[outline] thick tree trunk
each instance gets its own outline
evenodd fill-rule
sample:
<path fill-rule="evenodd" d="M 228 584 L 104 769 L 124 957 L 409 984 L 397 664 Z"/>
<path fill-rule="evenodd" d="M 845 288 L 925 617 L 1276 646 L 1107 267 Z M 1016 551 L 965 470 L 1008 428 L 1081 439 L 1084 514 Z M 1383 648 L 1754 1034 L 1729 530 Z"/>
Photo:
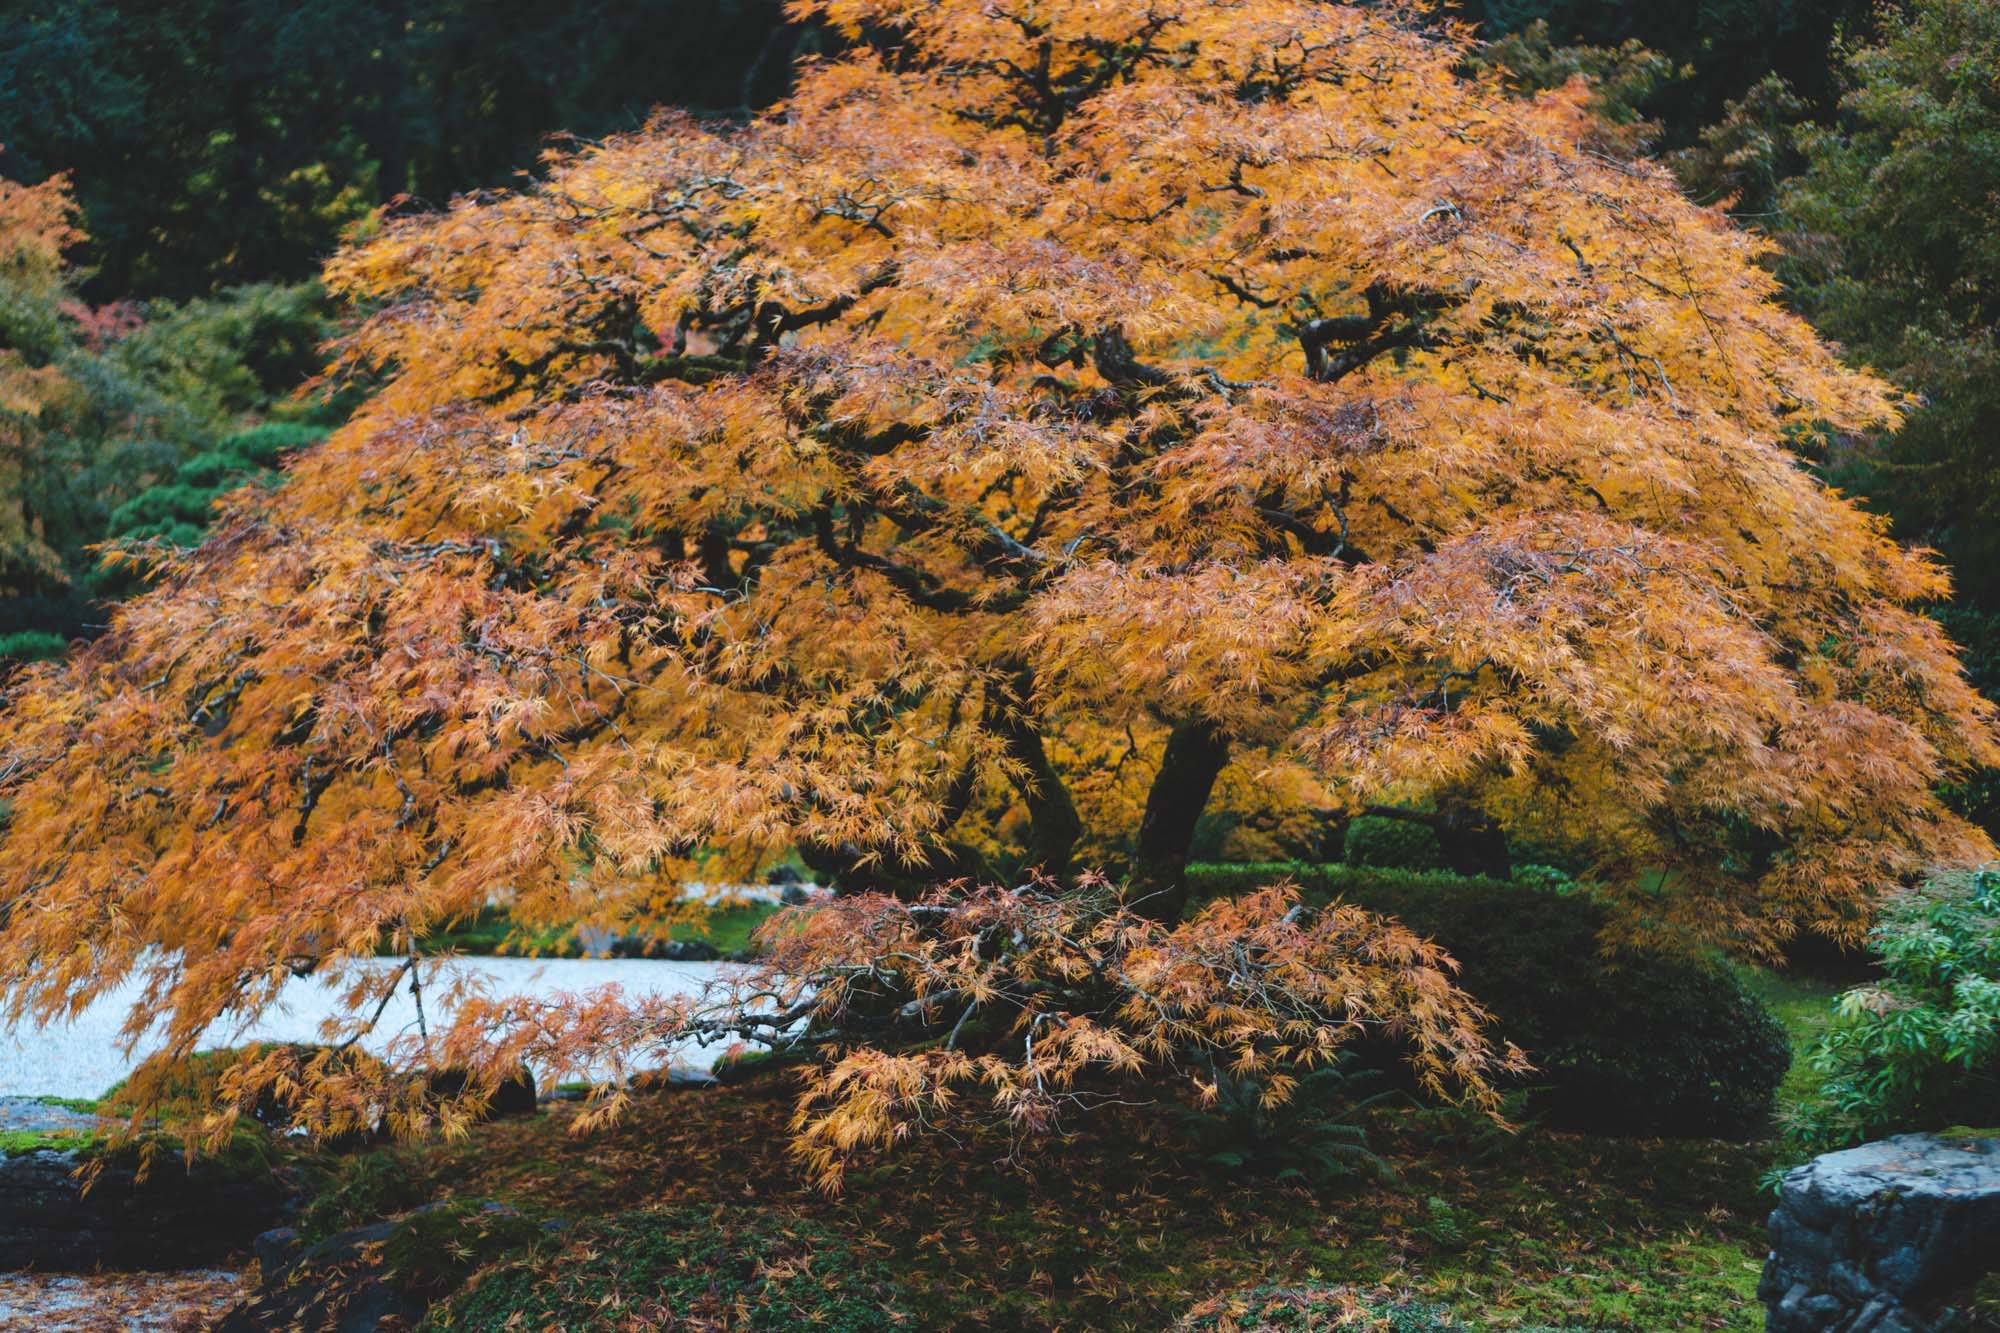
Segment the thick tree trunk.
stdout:
<path fill-rule="evenodd" d="M 1129 898 L 1135 909 L 1157 920 L 1171 924 L 1179 920 L 1187 903 L 1186 869 L 1195 826 L 1208 801 L 1215 781 L 1228 758 L 1228 739 L 1207 722 L 1194 721 L 1177 724 L 1170 734 L 1162 762 L 1153 782 L 1140 826 L 1129 885 Z"/>
<path fill-rule="evenodd" d="M 1082 822 L 1068 789 L 1047 755 L 1043 740 L 1028 706 L 1033 690 L 1033 677 L 1025 666 L 1014 674 L 1008 697 L 990 699 L 984 724 L 1003 741 L 1008 754 L 1023 770 L 1013 783 L 1029 813 L 1030 831 L 1026 867 L 1057 878 L 1068 874 L 1073 866 L 1074 849 L 1083 832 Z"/>
<path fill-rule="evenodd" d="M 1435 826 L 1445 863 L 1457 874 L 1504 880 L 1511 878 L 1511 860 L 1507 839 L 1503 829 L 1486 813 L 1475 808 L 1454 806 L 1447 808 Z"/>
<path fill-rule="evenodd" d="M 1061 877 L 1071 870 L 1075 846 L 1083 831 L 1080 817 L 1066 787 L 1048 759 L 1039 732 L 1017 716 L 1002 724 L 1000 730 L 1011 756 L 1027 770 L 1015 785 L 1028 809 L 1030 824 L 1027 866 L 1050 876 Z"/>

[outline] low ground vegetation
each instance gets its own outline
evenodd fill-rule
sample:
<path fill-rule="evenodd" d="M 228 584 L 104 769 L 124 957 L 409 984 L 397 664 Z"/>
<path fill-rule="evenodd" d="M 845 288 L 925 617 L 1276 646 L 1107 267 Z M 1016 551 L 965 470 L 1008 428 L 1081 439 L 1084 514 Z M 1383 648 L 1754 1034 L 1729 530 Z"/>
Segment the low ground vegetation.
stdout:
<path fill-rule="evenodd" d="M 581 1134 L 589 1103 L 547 1102 L 537 1114 L 470 1126 L 461 1138 L 307 1150 L 274 1117 L 247 1116 L 241 1133 L 314 1177 L 318 1193 L 299 1224 L 309 1244 L 384 1218 L 401 1218 L 376 1256 L 384 1276 L 438 1329 L 611 1328 L 672 1314 L 729 1329 L 983 1328 L 1418 1333 L 1489 1329 L 1614 1331 L 1760 1328 L 1755 1290 L 1770 1200 L 1758 1181 L 1802 1151 L 1802 1138 L 1780 1134 L 1820 1092 L 1824 1074 L 1804 1057 L 1851 1017 L 1831 1005 L 1840 984 L 1811 975 L 1654 957 L 1620 966 L 1590 945 L 1597 916 L 1585 891 L 1544 874 L 1511 885 L 1375 866 L 1288 866 L 1306 899 L 1366 902 L 1438 937 L 1479 938 L 1482 912 L 1514 911 L 1521 961 L 1508 967 L 1469 949 L 1465 978 L 1544 1068 L 1507 1093 L 1505 1122 L 1412 1098 L 1359 1052 L 1304 1080 L 1284 1106 L 1263 1106 L 1254 1080 L 1216 1071 L 1217 1099 L 1192 1109 L 1137 1095 L 1030 1143 L 999 1122 L 954 1122 L 954 1134 L 915 1136 L 893 1157 L 852 1163 L 841 1194 L 821 1193 L 787 1147 L 799 1100 L 796 1073 L 781 1060 L 732 1060 L 722 1086 L 695 1093 L 641 1080 L 620 1123 Z M 1989 877 L 1940 886 L 1893 917 L 1944 957 L 1988 909 Z M 231 1053 L 212 1053 L 149 1100 L 191 1117 L 219 1087 Z M 1598 1087 L 1622 1113 L 1579 1126 L 1565 1117 L 1562 1091 Z M 1196 894 L 1232 893 L 1240 877 L 1268 883 L 1273 867 L 1197 866 Z M 1699 1107 L 1706 1128 L 1663 1137 L 1659 1107 Z M 117 1089 L 77 1109 L 130 1110 Z M 1729 1025 L 1699 1021 L 1708 1010 L 1734 1015 Z M 1693 1023 L 1682 1035 L 1646 1023 Z"/>
<path fill-rule="evenodd" d="M 421 1292 L 433 1328 L 599 1327 L 647 1315 L 651 1298 L 684 1315 L 727 1304 L 733 1328 L 866 1327 L 1215 1331 L 1344 1328 L 1419 1333 L 1491 1328 L 1568 1330 L 1753 1329 L 1762 1323 L 1755 1292 L 1770 1202 L 1759 1177 L 1796 1147 L 1774 1136 L 1771 1105 L 1795 1053 L 1810 1047 L 1834 984 L 1681 958 L 1611 967 L 1588 938 L 1596 917 L 1582 892 L 1371 867 L 1290 866 L 1308 899 L 1337 896 L 1400 911 L 1422 931 L 1479 930 L 1479 912 L 1514 908 L 1538 947 L 1511 971 L 1480 957 L 1465 966 L 1474 995 L 1484 963 L 1496 1014 L 1569 1043 L 1538 1061 L 1586 1087 L 1608 1067 L 1634 1088 L 1653 1075 L 1656 1108 L 1684 1103 L 1677 1088 L 1708 1086 L 1709 1129 L 1668 1138 L 1637 1093 L 1582 1131 L 1546 1109 L 1564 1105 L 1545 1072 L 1508 1093 L 1506 1123 L 1411 1098 L 1359 1055 L 1305 1080 L 1285 1107 L 1261 1107 L 1253 1080 L 1218 1079 L 1218 1101 L 1190 1110 L 1145 1094 L 1028 1143 L 1000 1124 L 972 1121 L 910 1140 L 894 1157 L 851 1164 L 842 1193 L 822 1194 L 787 1149 L 800 1085 L 782 1061 L 731 1061 L 721 1088 L 637 1092 L 617 1125 L 577 1135 L 589 1104 L 546 1102 L 540 1114 L 474 1126 L 458 1141 L 387 1144 L 317 1159 L 320 1192 L 300 1225 L 310 1242 L 386 1217 L 408 1217 L 385 1261 L 393 1279 Z M 1197 893 L 1230 893 L 1238 876 L 1268 882 L 1271 867 L 1197 867 Z M 1717 997 L 1756 1037 L 1757 1059 L 1738 1062 L 1739 1032 L 1695 1020 Z M 1696 1025 L 1684 1042 L 1639 1021 L 1647 1012 Z M 842 1324 L 864 1309 L 892 1312 L 903 1322 Z M 720 1276 L 698 1291 L 673 1285 L 694 1270 Z M 1694 981 L 1685 1005 L 1657 970 Z M 1752 992 L 1773 997 L 1781 1029 Z M 781 1322 L 805 1308 L 821 1325 Z"/>
<path fill-rule="evenodd" d="M 2000 1117 L 2000 870 L 1990 867 L 1968 873 L 1941 875 L 1891 905 L 1871 936 L 1871 951 L 1880 962 L 1881 979 L 1843 992 L 1814 1040 L 1807 1060 L 1812 1090 L 1792 1120 L 1800 1143 L 1813 1148 L 1841 1148 L 1892 1132 L 1989 1123 Z"/>
<path fill-rule="evenodd" d="M 1368 1119 L 1372 1143 L 1394 1176 L 1322 1181 L 1254 1174 L 1210 1163 L 1186 1123 L 1160 1106 L 1129 1107 L 1022 1155 L 997 1131 L 976 1129 L 955 1142 L 935 1137 L 853 1179 L 837 1198 L 812 1190 L 783 1150 L 795 1085 L 779 1070 L 722 1089 L 641 1096 L 622 1125 L 588 1137 L 571 1134 L 578 1108 L 558 1103 L 535 1117 L 481 1125 L 458 1143 L 390 1146 L 340 1160 L 306 1223 L 313 1238 L 441 1200 L 497 1200 L 533 1218 L 598 1224 L 614 1245 L 645 1244 L 662 1272 L 707 1251 L 709 1241 L 682 1232 L 687 1215 L 722 1216 L 753 1255 L 782 1262 L 788 1252 L 760 1236 L 835 1235 L 854 1269 L 830 1282 L 829 1305 L 886 1270 L 911 1328 L 1159 1330 L 1220 1296 L 1259 1287 L 1337 1286 L 1406 1328 L 1753 1329 L 1761 1320 L 1754 1294 L 1768 1204 L 1755 1185 L 1767 1148 L 1708 1140 L 1606 1139 L 1528 1127 L 1515 1136 L 1459 1115 L 1384 1107 Z M 487 1268 L 433 1318 L 438 1327 L 500 1328 L 515 1307 L 567 1328 L 613 1328 L 592 1312 L 632 1291 L 618 1262 L 590 1259 L 593 1231 L 538 1239 Z M 1437 1310 L 1431 1324 L 1407 1322 L 1424 1307 Z"/>

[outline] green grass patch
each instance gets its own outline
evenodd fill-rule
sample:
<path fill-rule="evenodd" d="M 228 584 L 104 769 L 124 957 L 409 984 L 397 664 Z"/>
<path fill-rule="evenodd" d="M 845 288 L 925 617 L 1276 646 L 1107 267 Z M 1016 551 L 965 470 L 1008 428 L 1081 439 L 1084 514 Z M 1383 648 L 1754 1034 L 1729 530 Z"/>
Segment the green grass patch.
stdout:
<path fill-rule="evenodd" d="M 0 1131 L 0 1158 L 19 1156 L 42 1150 L 61 1151 L 72 1151 L 91 1146 L 102 1139 L 98 1131 L 73 1129 L 52 1129 L 48 1130 L 12 1130 Z"/>
<path fill-rule="evenodd" d="M 97 1115 L 101 1099 L 91 1098 L 72 1098 L 52 1096 L 38 1096 L 32 1099 L 37 1104 L 89 1115 Z"/>
<path fill-rule="evenodd" d="M 1797 971 L 1778 972 L 1739 964 L 1736 970 L 1747 989 L 1759 998 L 1784 1029 L 1792 1050 L 1792 1061 L 1776 1095 L 1780 1116 L 1810 1099 L 1818 1091 L 1819 1077 L 1806 1061 L 1807 1054 L 1827 1028 L 1834 1000 L 1847 988 L 1847 984 Z"/>

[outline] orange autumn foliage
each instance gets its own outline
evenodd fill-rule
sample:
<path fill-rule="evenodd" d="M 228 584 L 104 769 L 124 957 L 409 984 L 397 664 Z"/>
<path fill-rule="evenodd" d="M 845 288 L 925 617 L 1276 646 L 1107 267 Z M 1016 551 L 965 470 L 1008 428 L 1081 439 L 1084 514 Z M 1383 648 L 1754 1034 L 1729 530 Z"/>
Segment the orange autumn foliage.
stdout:
<path fill-rule="evenodd" d="M 1087 834 L 1072 785 L 1135 826 L 1141 906 L 1170 926 L 1181 905 L 1176 860 L 1222 763 L 1302 770 L 1343 803 L 1447 801 L 1590 854 L 1638 933 L 1766 947 L 1803 925 L 1852 935 L 1880 894 L 1919 867 L 1992 853 L 1933 793 L 1940 780 L 1997 757 L 1993 719 L 1922 603 L 1947 589 L 1944 572 L 1804 471 L 1791 440 L 1892 421 L 1897 403 L 1778 304 L 1761 242 L 1679 195 L 1662 169 L 1597 151 L 1581 86 L 1523 100 L 1462 62 L 1468 37 L 1411 9 L 1280 0 L 795 0 L 854 37 L 848 55 L 807 67 L 786 104 L 740 128 L 663 115 L 644 131 L 554 156 L 535 185 L 389 221 L 333 261 L 328 281 L 369 313 L 340 348 L 343 367 L 382 376 L 376 399 L 273 489 L 237 495 L 205 546 L 163 558 L 160 582 L 71 660 L 22 672 L 6 692 L 0 971 L 9 1013 L 59 1014 L 138 976 L 135 1029 L 159 1015 L 169 1047 L 188 1050 L 220 1015 L 266 1005 L 296 969 L 336 979 L 361 1019 L 404 974 L 369 963 L 384 936 L 417 959 L 425 932 L 501 899 L 532 923 L 671 919 L 674 883 L 795 847 L 861 881 L 976 874 L 1009 819 L 1021 862 L 1064 873 Z M 1064 768 L 1119 751 L 1158 766 L 1141 815 L 1104 774 Z M 477 1063 L 477 1031 L 433 1036 Z"/>
<path fill-rule="evenodd" d="M 1327 1065 L 1364 1036 L 1401 1046 L 1415 1087 L 1497 1114 L 1499 1079 L 1528 1069 L 1518 1050 L 1489 1040 L 1487 1013 L 1452 983 L 1455 963 L 1407 929 L 1350 906 L 1309 911 L 1290 889 L 1271 888 L 1207 906 L 1171 928 L 1129 909 L 1108 882 L 1088 875 L 1067 886 L 1039 880 L 1011 890 L 950 885 L 913 904 L 875 893 L 784 912 L 762 930 L 770 953 L 757 967 L 724 977 L 697 996 L 631 1002 L 610 987 L 595 994 L 470 999 L 434 1053 L 456 1064 L 510 1068 L 524 1061 L 557 1077 L 597 1080 L 597 1095 L 578 1123 L 586 1129 L 622 1116 L 629 1096 L 625 1080 L 604 1078 L 606 1067 L 635 1057 L 663 1062 L 690 1038 L 814 1055 L 792 1120 L 794 1153 L 820 1187 L 836 1191 L 852 1158 L 982 1113 L 1021 1140 L 1052 1132 L 1077 1113 L 1125 1100 L 1135 1083 L 1179 1081 L 1200 1102 L 1214 1099 L 1213 1070 L 1255 1082 L 1268 1105 L 1290 1099 L 1300 1071 Z"/>
<path fill-rule="evenodd" d="M 84 239 L 75 225 L 76 209 L 65 178 L 59 175 L 32 186 L 0 178 L 0 587 L 13 593 L 64 577 L 61 558 L 46 542 L 42 522 L 26 499 L 25 477 L 36 467 L 53 465 L 41 449 L 42 413 L 74 390 L 55 360 L 69 313 L 72 272 L 64 261 L 64 252 Z"/>

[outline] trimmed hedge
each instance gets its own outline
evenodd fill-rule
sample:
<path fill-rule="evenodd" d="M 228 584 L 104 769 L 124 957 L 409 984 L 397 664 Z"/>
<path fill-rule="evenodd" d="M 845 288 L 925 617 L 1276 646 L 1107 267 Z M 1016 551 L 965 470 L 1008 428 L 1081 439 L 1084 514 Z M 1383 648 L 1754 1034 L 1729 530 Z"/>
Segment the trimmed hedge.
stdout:
<path fill-rule="evenodd" d="M 1438 871 L 1444 868 L 1443 850 L 1436 832 L 1427 824 L 1377 815 L 1360 815 L 1347 824 L 1342 845 L 1342 860 L 1350 867 L 1375 867 L 1419 871 Z"/>
<path fill-rule="evenodd" d="M 1267 864 L 1190 867 L 1190 889 L 1195 898 L 1226 896 L 1289 878 L 1311 902 L 1342 900 L 1393 917 L 1444 947 L 1460 963 L 1459 983 L 1493 1012 L 1501 1035 L 1523 1047 L 1538 1068 L 1532 1079 L 1531 1110 L 1555 1127 L 1609 1134 L 1752 1138 L 1768 1130 L 1776 1091 L 1790 1064 L 1790 1048 L 1784 1029 L 1728 969 L 1709 961 L 1659 954 L 1603 955 L 1598 942 L 1607 914 L 1587 898 L 1517 883 L 1339 865 Z"/>
<path fill-rule="evenodd" d="M 808 1329 L 829 1333 L 870 1333 L 913 1324 L 889 1271 L 819 1224 L 754 1207 L 677 1207 L 626 1213 L 588 1223 L 561 1244 L 542 1246 L 486 1270 L 447 1304 L 433 1307 L 423 1327 L 454 1330 L 686 1328 L 727 1328 L 766 1333 Z"/>

